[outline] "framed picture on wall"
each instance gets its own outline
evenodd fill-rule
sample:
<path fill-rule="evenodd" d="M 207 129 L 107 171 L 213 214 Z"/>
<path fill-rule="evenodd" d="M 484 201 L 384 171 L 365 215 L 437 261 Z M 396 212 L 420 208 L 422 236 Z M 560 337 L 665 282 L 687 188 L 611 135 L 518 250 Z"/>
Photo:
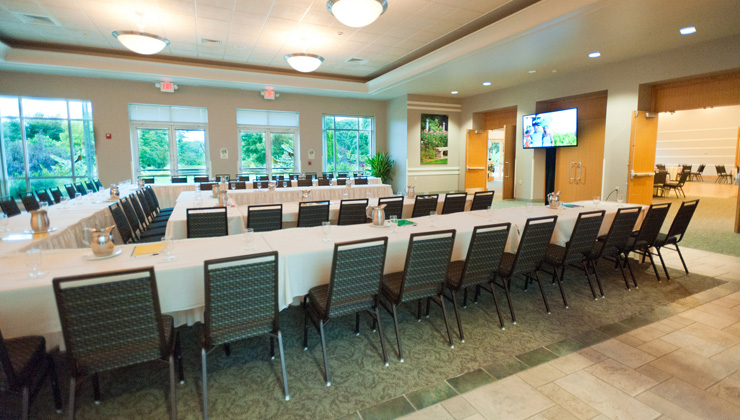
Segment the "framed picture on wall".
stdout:
<path fill-rule="evenodd" d="M 420 161 L 421 165 L 444 164 L 448 164 L 448 135 L 449 115 L 427 114 L 421 114 Z"/>

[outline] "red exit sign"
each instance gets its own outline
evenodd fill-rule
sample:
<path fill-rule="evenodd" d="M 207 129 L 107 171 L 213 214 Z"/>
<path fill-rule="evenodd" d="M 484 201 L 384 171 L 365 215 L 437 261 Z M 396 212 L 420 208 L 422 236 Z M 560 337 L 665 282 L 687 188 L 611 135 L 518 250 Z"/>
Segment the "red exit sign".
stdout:
<path fill-rule="evenodd" d="M 160 82 L 160 88 L 161 92 L 165 92 L 174 93 L 175 89 L 175 87 L 174 83 L 170 82 Z"/>

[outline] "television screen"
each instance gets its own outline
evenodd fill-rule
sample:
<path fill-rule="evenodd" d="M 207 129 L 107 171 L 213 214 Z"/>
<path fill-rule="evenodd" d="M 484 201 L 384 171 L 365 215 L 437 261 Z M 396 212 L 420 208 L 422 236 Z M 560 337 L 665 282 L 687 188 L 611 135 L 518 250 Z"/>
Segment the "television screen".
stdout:
<path fill-rule="evenodd" d="M 550 112 L 527 115 L 523 116 L 523 129 L 522 133 L 523 143 L 523 148 L 527 149 L 536 148 L 562 147 L 577 146 L 577 108 L 568 109 Z"/>

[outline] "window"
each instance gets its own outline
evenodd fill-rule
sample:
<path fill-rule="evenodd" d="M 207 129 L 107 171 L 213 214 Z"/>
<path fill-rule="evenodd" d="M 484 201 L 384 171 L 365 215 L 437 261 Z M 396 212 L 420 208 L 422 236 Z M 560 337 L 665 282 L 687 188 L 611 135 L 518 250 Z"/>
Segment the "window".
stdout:
<path fill-rule="evenodd" d="M 325 115 L 323 119 L 324 155 L 324 165 L 325 171 L 357 171 L 364 172 L 367 159 L 372 155 L 374 147 L 374 118 L 370 117 L 344 116 L 335 116 Z"/>
<path fill-rule="evenodd" d="M 97 177 L 97 172 L 91 102 L 75 100 L 0 96 L 0 140 L 2 168 L 2 193 L 16 196 L 21 193 L 71 183 L 80 182 L 84 179 Z"/>
<path fill-rule="evenodd" d="M 299 114 L 295 112 L 253 110 L 237 109 L 237 121 L 239 137 L 239 173 L 279 174 L 296 172 L 300 171 L 298 163 L 298 140 Z"/>
<path fill-rule="evenodd" d="M 207 109 L 194 107 L 166 106 L 138 104 L 129 104 L 129 116 L 131 123 L 133 161 L 139 163 L 134 165 L 134 177 L 153 177 L 156 183 L 169 183 L 172 176 L 186 176 L 190 182 L 195 175 L 210 175 L 210 165 L 207 130 Z"/>

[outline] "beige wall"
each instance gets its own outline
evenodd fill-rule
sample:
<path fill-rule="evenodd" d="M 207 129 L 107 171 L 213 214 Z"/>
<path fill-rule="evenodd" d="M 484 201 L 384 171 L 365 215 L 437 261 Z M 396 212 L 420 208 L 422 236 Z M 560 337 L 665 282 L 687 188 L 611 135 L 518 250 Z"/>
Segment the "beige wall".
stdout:
<path fill-rule="evenodd" d="M 336 114 L 374 116 L 376 120 L 376 150 L 387 151 L 386 101 L 366 100 L 291 94 L 282 94 L 274 101 L 266 101 L 255 91 L 188 86 L 180 86 L 174 94 L 162 93 L 151 83 L 93 78 L 58 76 L 13 72 L 0 72 L 0 95 L 28 96 L 88 100 L 92 102 L 99 175 L 105 185 L 132 177 L 131 144 L 129 130 L 128 103 L 137 103 L 204 107 L 208 109 L 208 131 L 212 173 L 236 173 L 238 165 L 236 108 L 249 109 L 274 110 L 300 112 L 300 138 L 301 170 L 318 172 L 322 171 L 322 114 Z M 310 165 L 306 156 L 309 148 L 316 150 L 316 158 Z M 225 160 L 219 159 L 220 148 L 228 148 L 229 158 Z M 112 139 L 105 139 L 105 133 L 111 133 Z"/>
<path fill-rule="evenodd" d="M 394 160 L 394 164 L 393 179 L 392 183 L 394 192 L 403 191 L 407 184 L 406 176 L 407 170 L 407 153 L 408 149 L 407 144 L 408 131 L 407 110 L 407 96 L 401 96 L 388 101 L 387 114 L 388 137 L 387 135 L 388 152 Z"/>

